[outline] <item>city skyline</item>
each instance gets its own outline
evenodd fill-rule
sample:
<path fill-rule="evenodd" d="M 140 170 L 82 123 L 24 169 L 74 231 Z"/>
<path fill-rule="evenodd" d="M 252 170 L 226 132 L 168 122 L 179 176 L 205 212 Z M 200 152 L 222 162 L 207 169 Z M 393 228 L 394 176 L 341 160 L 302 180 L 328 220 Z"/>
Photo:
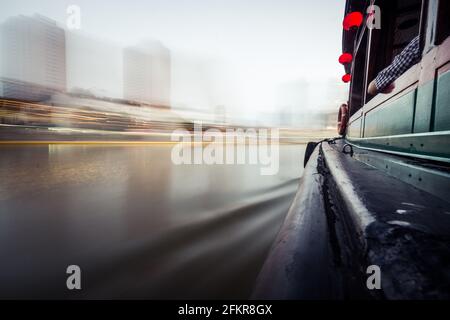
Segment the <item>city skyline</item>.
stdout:
<path fill-rule="evenodd" d="M 171 107 L 171 62 L 170 51 L 159 41 L 148 41 L 135 46 L 123 48 L 123 82 L 124 86 L 123 93 L 123 99 L 162 106 Z"/>
<path fill-rule="evenodd" d="M 26 100 L 48 100 L 54 92 L 66 92 L 66 44 L 65 31 L 52 20 L 37 14 L 31 17 L 22 15 L 8 18 L 1 26 L 1 32 L 3 48 L 1 58 L 1 76 L 3 84 L 3 97 Z"/>
<path fill-rule="evenodd" d="M 172 1 L 117 1 L 113 3 L 101 1 L 57 1 L 47 0 L 38 5 L 22 1 L 17 1 L 0 14 L 0 22 L 10 15 L 40 12 L 64 25 L 67 18 L 66 8 L 74 3 L 81 8 L 81 30 L 70 33 L 88 35 L 97 41 L 121 48 L 135 45 L 146 39 L 160 40 L 172 53 L 172 103 L 176 106 L 201 110 L 219 105 L 226 105 L 228 110 L 233 113 L 239 112 L 249 119 L 262 112 L 276 112 L 282 107 L 277 100 L 278 87 L 301 79 L 327 86 L 333 84 L 345 93 L 347 86 L 339 82 L 343 71 L 337 60 L 341 50 L 340 38 L 343 4 L 328 0 L 319 4 L 306 1 L 229 1 L 225 2 L 193 0 L 188 2 Z M 79 87 L 79 82 L 95 88 L 101 82 L 104 87 L 100 89 L 115 97 L 123 97 L 122 86 L 113 82 L 122 69 L 121 57 L 114 53 L 108 57 L 114 77 L 106 77 L 99 82 L 99 71 L 95 76 L 79 74 L 71 87 Z M 308 92 L 311 103 L 302 107 L 303 111 L 313 112 L 333 107 L 322 100 L 321 92 Z M 187 66 L 183 64 L 187 60 L 194 61 L 195 66 Z M 317 12 L 316 16 L 307 15 L 311 11 Z M 184 83 L 186 78 L 191 79 L 193 83 Z M 310 29 L 315 29 L 313 38 Z"/>

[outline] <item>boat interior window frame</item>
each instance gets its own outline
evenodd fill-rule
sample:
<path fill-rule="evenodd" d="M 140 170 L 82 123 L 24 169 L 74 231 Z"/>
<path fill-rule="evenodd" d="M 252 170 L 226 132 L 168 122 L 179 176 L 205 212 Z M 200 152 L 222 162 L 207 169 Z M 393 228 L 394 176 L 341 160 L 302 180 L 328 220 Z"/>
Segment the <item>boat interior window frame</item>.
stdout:
<path fill-rule="evenodd" d="M 363 26 L 358 33 L 358 36 L 355 40 L 354 61 L 352 65 L 352 80 L 350 90 L 350 116 L 355 114 L 362 109 L 365 103 L 365 98 L 367 90 L 367 60 L 368 46 L 369 28 L 368 29 L 365 22 Z M 362 73 L 355 68 L 362 68 Z M 362 81 L 362 87 L 358 88 L 357 86 L 361 84 Z M 360 63 L 360 59 L 364 59 L 362 63 Z M 360 100 L 358 100 L 354 97 L 360 97 Z M 361 74 L 360 79 L 356 76 L 359 75 Z M 358 91 L 356 95 L 355 96 L 355 91 Z"/>
<path fill-rule="evenodd" d="M 450 35 L 450 0 L 431 0 L 434 1 L 439 2 L 437 6 L 436 25 L 436 31 L 434 40 L 434 44 L 437 46 L 442 44 Z"/>
<path fill-rule="evenodd" d="M 368 86 L 373 79 L 375 79 L 378 74 L 392 62 L 395 56 L 393 46 L 395 34 L 394 30 L 397 17 L 396 7 L 396 1 L 385 0 L 380 4 L 381 1 L 377 0 L 372 4 L 377 5 L 381 5 L 381 12 L 382 26 L 381 30 L 375 29 L 369 29 L 369 39 L 367 55 L 366 82 L 364 105 L 371 101 L 374 97 L 367 93 Z M 427 14 L 428 2 L 437 0 L 421 0 L 418 25 L 417 27 L 420 38 L 422 49 L 425 42 L 424 31 L 426 28 Z M 395 12 L 395 14 L 386 15 L 386 12 Z M 384 52 L 384 56 L 379 54 L 379 51 Z"/>

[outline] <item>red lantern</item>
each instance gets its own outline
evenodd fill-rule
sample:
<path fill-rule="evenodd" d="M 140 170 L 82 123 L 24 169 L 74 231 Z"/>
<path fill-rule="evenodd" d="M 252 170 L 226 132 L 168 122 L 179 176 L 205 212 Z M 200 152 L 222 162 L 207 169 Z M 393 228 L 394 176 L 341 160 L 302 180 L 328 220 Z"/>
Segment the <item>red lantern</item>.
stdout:
<path fill-rule="evenodd" d="M 343 53 L 339 58 L 339 63 L 343 64 L 344 65 L 352 62 L 353 58 L 352 54 L 348 53 Z"/>
<path fill-rule="evenodd" d="M 352 78 L 351 74 L 347 74 L 343 76 L 342 79 L 343 82 L 346 83 L 350 82 Z"/>
<path fill-rule="evenodd" d="M 344 30 L 348 31 L 353 27 L 360 27 L 363 22 L 363 20 L 364 18 L 362 13 L 358 12 L 354 12 L 347 14 L 346 17 L 345 16 L 343 23 Z"/>

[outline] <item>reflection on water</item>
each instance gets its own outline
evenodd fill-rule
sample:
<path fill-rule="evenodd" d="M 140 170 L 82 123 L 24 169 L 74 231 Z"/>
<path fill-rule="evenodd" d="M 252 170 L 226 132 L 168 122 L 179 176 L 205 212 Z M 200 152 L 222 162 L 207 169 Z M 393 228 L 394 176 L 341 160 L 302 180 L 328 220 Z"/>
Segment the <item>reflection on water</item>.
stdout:
<path fill-rule="evenodd" d="M 171 145 L 124 145 L 112 146 L 90 145 L 35 145 L 31 146 L 1 146 L 0 154 L 0 297 L 113 298 L 247 298 L 263 261 L 291 203 L 302 171 L 303 145 L 284 145 L 280 147 L 280 172 L 274 176 L 260 176 L 260 167 L 249 165 L 192 165 L 174 166 L 170 160 Z M 82 291 L 72 293 L 66 289 L 66 267 L 73 264 L 79 265 L 82 270 Z"/>

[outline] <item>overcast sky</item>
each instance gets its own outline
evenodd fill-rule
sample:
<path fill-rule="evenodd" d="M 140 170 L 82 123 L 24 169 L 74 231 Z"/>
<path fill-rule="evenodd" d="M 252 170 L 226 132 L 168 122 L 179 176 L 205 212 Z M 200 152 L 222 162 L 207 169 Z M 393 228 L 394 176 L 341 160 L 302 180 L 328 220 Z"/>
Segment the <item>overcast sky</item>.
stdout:
<path fill-rule="evenodd" d="M 199 77 L 213 89 L 215 97 L 211 103 L 227 105 L 230 109 L 239 109 L 250 115 L 256 112 L 276 109 L 282 107 L 279 88 L 303 79 L 307 90 L 304 108 L 314 109 L 325 106 L 330 101 L 325 101 L 324 92 L 335 92 L 343 88 L 339 80 L 345 70 L 336 62 L 341 50 L 342 21 L 345 0 L 337 0 L 188 0 L 42 0 L 38 1 L 22 0 L 1 0 L 0 22 L 13 15 L 40 13 L 65 25 L 67 17 L 66 8 L 73 3 L 81 8 L 81 33 L 120 47 L 134 45 L 145 39 L 157 39 L 170 49 L 174 56 L 174 81 L 187 82 L 191 71 L 201 69 L 208 75 Z M 185 95 L 191 90 L 178 85 L 174 87 L 173 100 L 181 103 L 189 98 Z M 121 84 L 111 84 L 105 79 L 105 88 L 100 88 L 113 95 L 121 96 Z M 196 64 L 193 68 L 182 66 L 183 62 Z M 205 103 L 191 98 L 192 105 Z M 86 74 L 86 82 L 92 77 Z M 118 61 L 117 69 L 122 68 Z"/>

